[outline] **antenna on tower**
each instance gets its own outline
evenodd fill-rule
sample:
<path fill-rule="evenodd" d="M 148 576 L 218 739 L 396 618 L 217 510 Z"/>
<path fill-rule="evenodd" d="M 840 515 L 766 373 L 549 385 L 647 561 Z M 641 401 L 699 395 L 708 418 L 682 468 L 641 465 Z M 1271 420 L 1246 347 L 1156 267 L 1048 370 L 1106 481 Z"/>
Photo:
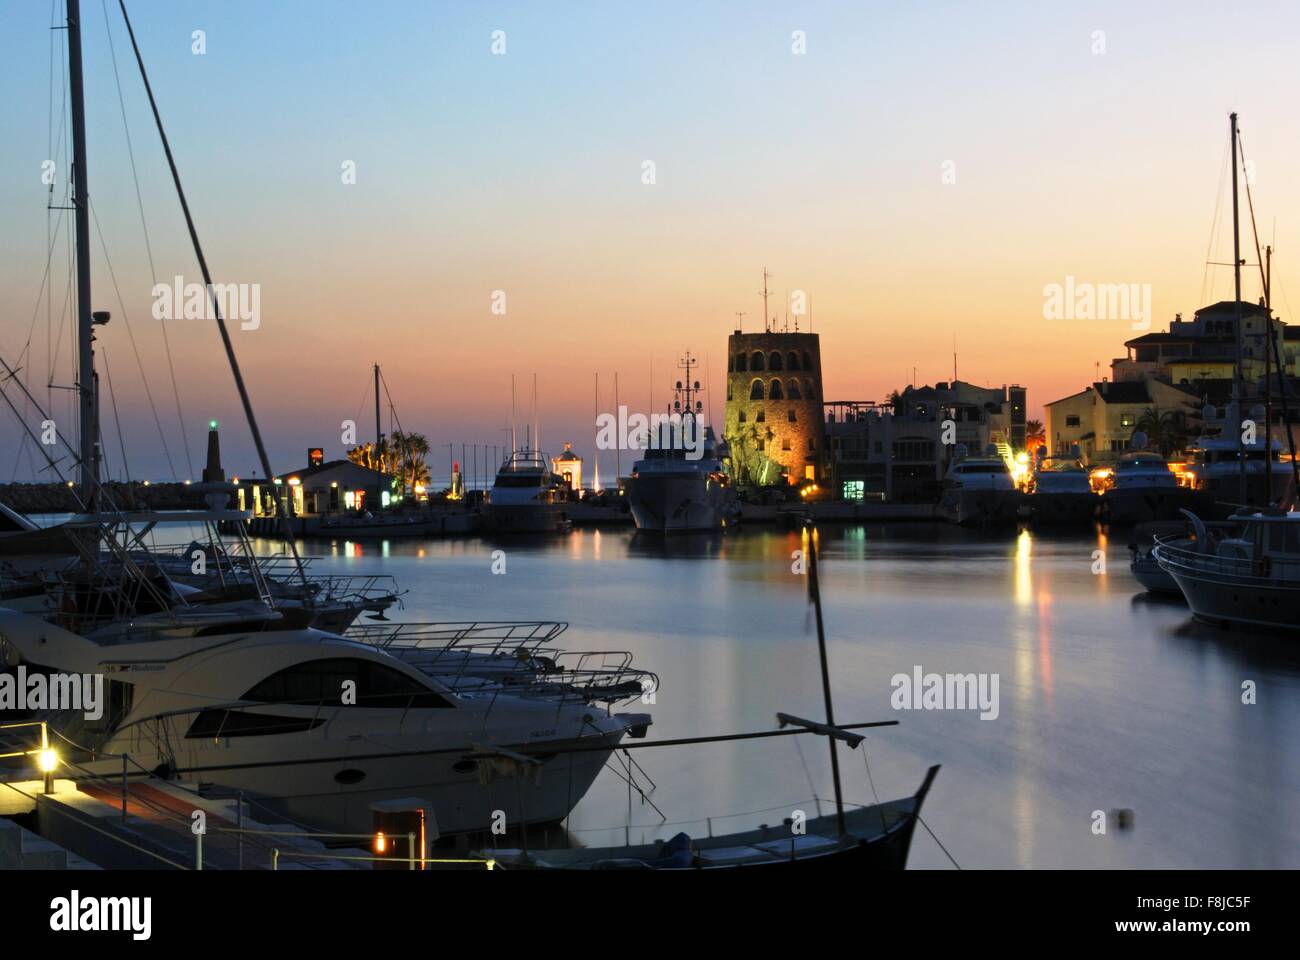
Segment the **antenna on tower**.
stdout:
<path fill-rule="evenodd" d="M 763 271 L 763 289 L 762 294 L 764 305 L 764 324 L 765 332 L 771 332 L 771 317 L 769 313 L 768 304 L 769 295 L 767 282 L 771 275 L 764 266 Z"/>
<path fill-rule="evenodd" d="M 737 332 L 740 332 L 743 328 L 743 319 L 746 314 L 744 311 L 739 311 L 734 314 L 737 318 Z"/>

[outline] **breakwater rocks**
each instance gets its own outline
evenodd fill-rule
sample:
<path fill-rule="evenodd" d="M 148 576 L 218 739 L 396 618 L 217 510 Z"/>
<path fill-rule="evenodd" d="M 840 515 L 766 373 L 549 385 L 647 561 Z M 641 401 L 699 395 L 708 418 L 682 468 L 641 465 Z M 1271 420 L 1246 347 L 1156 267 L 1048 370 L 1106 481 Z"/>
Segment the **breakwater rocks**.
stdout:
<path fill-rule="evenodd" d="M 113 505 L 122 510 L 155 509 L 202 509 L 204 505 L 201 495 L 184 483 L 119 483 L 104 484 Z M 29 514 L 78 512 L 80 507 L 74 496 L 74 491 L 65 484 L 0 483 L 0 502 L 20 513 Z"/>

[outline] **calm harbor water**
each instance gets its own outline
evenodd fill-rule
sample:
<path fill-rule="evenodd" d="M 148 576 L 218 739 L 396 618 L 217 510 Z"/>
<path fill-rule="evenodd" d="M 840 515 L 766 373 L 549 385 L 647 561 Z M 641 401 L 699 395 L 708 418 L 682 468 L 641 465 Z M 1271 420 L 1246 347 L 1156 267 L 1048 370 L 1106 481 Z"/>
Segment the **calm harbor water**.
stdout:
<path fill-rule="evenodd" d="M 1146 599 L 1129 574 L 1126 541 L 1098 534 L 981 536 L 945 526 L 907 524 L 824 528 L 821 533 L 823 591 L 837 721 L 900 720 L 899 726 L 870 731 L 863 751 L 840 750 L 846 799 L 864 802 L 912 793 L 931 763 L 943 764 L 923 817 L 959 863 L 972 867 L 1298 867 L 1300 857 L 1300 646 L 1291 638 L 1228 632 L 1193 623 L 1183 605 Z M 586 529 L 548 539 L 301 543 L 316 573 L 389 573 L 408 591 L 396 620 L 557 619 L 571 624 L 560 645 L 579 650 L 627 650 L 662 679 L 653 705 L 620 708 L 653 712 L 652 739 L 773 729 L 776 711 L 823 718 L 817 650 L 804 578 L 791 570 L 802 534 L 774 529 L 737 530 L 721 536 L 648 539 L 630 531 Z M 833 810 L 828 751 L 822 738 L 802 737 L 635 751 L 636 758 L 657 785 L 650 796 L 669 824 L 607 770 L 569 819 L 572 833 L 587 845 L 705 832 L 707 815 L 718 832 L 780 822 L 794 810 Z M 927 672 L 999 675 L 999 716 L 983 721 L 976 711 L 895 711 L 890 678 L 918 666 Z M 918 829 L 910 862 L 915 867 L 951 867 L 935 840 Z M 1105 836 L 1093 835 L 1093 810 L 1133 810 L 1134 827 L 1120 831 L 1111 813 Z M 492 551 L 505 551 L 506 573 L 492 574 Z M 1243 682 L 1255 683 L 1256 704 L 1242 704 Z"/>

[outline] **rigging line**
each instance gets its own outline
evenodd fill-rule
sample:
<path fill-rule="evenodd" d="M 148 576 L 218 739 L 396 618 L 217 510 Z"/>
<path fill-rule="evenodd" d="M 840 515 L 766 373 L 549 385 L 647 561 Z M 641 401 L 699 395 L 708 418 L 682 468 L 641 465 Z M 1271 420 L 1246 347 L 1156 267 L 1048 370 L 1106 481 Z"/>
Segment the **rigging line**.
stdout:
<path fill-rule="evenodd" d="M 221 305 L 212 284 L 211 276 L 188 203 L 137 41 L 123 0 L 119 0 L 119 4 L 166 157 L 206 288 L 210 292 L 216 323 L 257 452 L 268 483 L 274 476 L 264 444 L 221 309 Z M 294 559 L 297 571 L 304 587 L 309 587 L 306 575 L 286 513 L 286 507 L 280 496 L 271 496 L 284 539 Z"/>
<path fill-rule="evenodd" d="M 1207 247 L 1206 260 L 1203 270 L 1203 277 L 1200 303 L 1208 302 L 1210 263 L 1213 258 L 1214 243 L 1217 235 L 1224 192 L 1224 186 L 1225 174 L 1228 161 L 1231 156 L 1231 136 L 1229 142 L 1225 147 L 1218 180 L 1218 189 Z"/>
<path fill-rule="evenodd" d="M 1260 271 L 1261 285 L 1266 297 L 1268 293 L 1268 279 L 1265 273 L 1265 269 L 1260 246 L 1258 231 L 1253 204 L 1253 196 L 1249 177 L 1245 177 L 1245 190 L 1250 216 L 1253 237 L 1257 255 L 1258 266 Z M 1246 166 L 1246 159 L 1244 153 L 1244 145 L 1241 139 L 1240 129 L 1238 129 L 1238 138 L 1237 147 L 1241 161 L 1243 170 Z"/>
<path fill-rule="evenodd" d="M 958 870 L 962 870 L 961 866 L 956 861 L 920 815 L 920 813 L 913 814 L 939 846 L 942 851 Z"/>
<path fill-rule="evenodd" d="M 113 412 L 114 420 L 118 436 L 121 453 L 124 479 L 127 484 L 131 482 L 129 467 L 124 442 L 124 436 L 121 427 L 111 375 L 111 371 L 107 354 L 107 346 L 101 348 L 104 358 L 104 364 Z"/>
<path fill-rule="evenodd" d="M 159 282 L 152 250 L 151 239 L 146 218 L 120 78 L 107 7 L 107 0 L 101 0 L 117 92 L 128 154 L 150 271 L 154 284 Z M 170 377 L 189 477 L 195 477 L 186 427 L 186 423 L 181 404 L 167 327 L 167 320 L 159 320 Z"/>
<path fill-rule="evenodd" d="M 49 361 L 49 329 L 51 325 L 49 313 L 52 306 L 50 295 L 51 291 L 48 287 L 52 264 L 54 246 L 57 244 L 62 227 L 65 210 L 61 208 L 51 236 L 49 225 L 49 211 L 47 207 L 47 241 L 46 262 L 26 341 L 22 351 L 15 359 L 21 365 L 30 347 L 36 322 L 39 317 L 41 301 L 45 300 L 47 307 L 47 365 Z"/>
<path fill-rule="evenodd" d="M 115 293 L 140 375 L 141 381 L 157 427 L 163 451 L 173 478 L 179 479 L 171 457 L 170 452 L 143 365 L 124 300 L 121 294 L 116 276 L 93 202 L 89 203 L 91 216 Z"/>
<path fill-rule="evenodd" d="M 815 801 L 818 801 L 818 794 L 799 743 L 798 738 L 792 738 L 807 780 L 810 788 L 810 791 Z"/>

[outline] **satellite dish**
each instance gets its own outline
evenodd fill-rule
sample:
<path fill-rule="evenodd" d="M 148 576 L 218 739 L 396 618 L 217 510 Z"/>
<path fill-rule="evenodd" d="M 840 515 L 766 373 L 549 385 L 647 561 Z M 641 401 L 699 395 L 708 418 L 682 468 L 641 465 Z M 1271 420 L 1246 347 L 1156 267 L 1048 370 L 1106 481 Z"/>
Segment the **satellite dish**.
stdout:
<path fill-rule="evenodd" d="M 1149 440 L 1148 436 L 1144 431 L 1138 430 L 1133 433 L 1130 442 L 1130 449 L 1143 449 L 1147 447 Z"/>

